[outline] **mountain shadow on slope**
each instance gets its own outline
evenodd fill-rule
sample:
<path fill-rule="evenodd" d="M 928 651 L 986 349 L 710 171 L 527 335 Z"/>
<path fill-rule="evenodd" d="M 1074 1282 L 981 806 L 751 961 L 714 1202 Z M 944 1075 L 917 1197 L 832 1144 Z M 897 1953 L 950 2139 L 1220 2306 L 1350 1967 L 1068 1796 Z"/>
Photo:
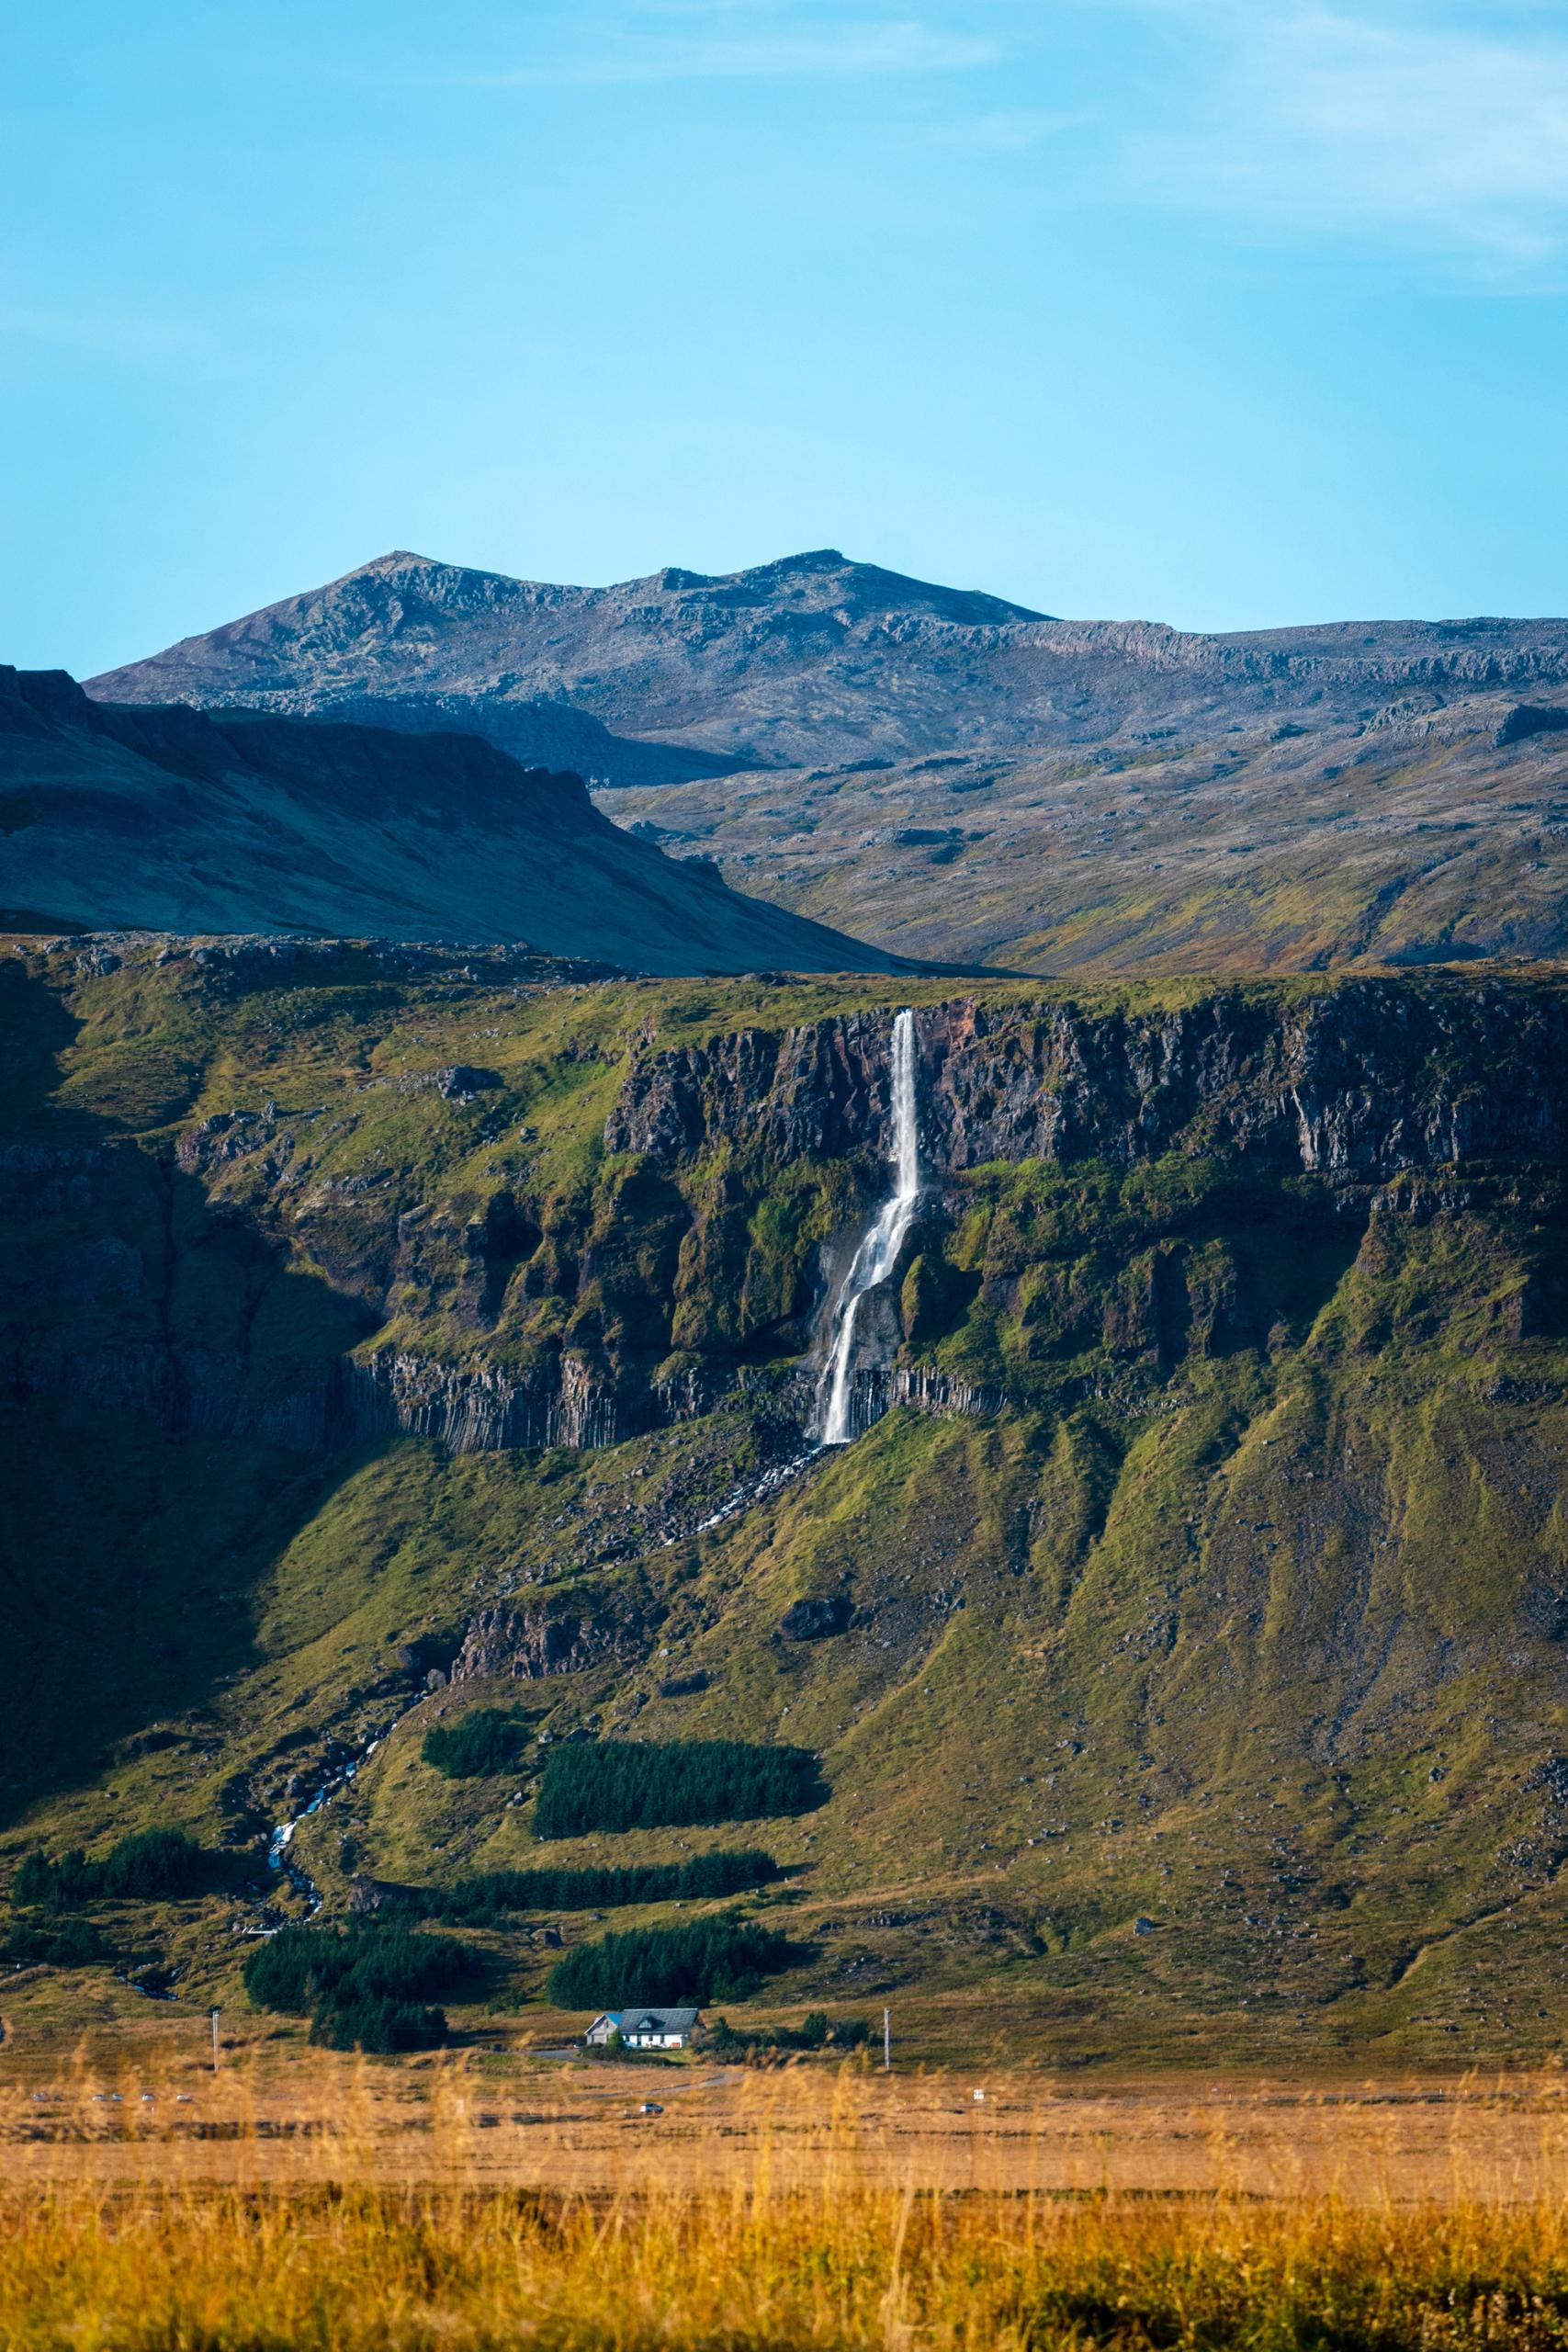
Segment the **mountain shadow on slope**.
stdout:
<path fill-rule="evenodd" d="M 198 1178 L 145 1152 L 108 1117 L 51 1099 L 57 1060 L 81 1026 L 65 1006 L 13 959 L 0 965 L 0 1194 L 7 1239 L 2 1282 L 8 1377 L 0 1395 L 0 1476 L 8 1502 L 0 1528 L 0 1614 L 8 1703 L 0 1710 L 0 1825 L 15 1820 L 40 1797 L 87 1786 L 148 1743 L 182 1748 L 198 1770 L 216 1745 L 205 1728 L 214 1693 L 254 1664 L 253 1615 L 271 1565 L 373 1448 L 328 1459 L 276 1440 L 291 1420 L 291 1391 L 315 1392 L 361 1329 L 362 1316 L 321 1278 L 292 1265 L 256 1227 L 213 1208 Z M 247 1843 L 264 1825 L 228 1806 L 234 1839 Z"/>
<path fill-rule="evenodd" d="M 670 973 L 909 968 L 901 959 L 731 890 L 706 862 L 677 862 L 600 817 L 577 775 L 524 768 L 474 734 L 422 735 L 237 712 L 214 718 L 181 706 L 120 709 L 91 702 L 65 673 L 0 671 L 0 905 L 68 913 L 69 927 L 513 942 L 625 969 Z"/>

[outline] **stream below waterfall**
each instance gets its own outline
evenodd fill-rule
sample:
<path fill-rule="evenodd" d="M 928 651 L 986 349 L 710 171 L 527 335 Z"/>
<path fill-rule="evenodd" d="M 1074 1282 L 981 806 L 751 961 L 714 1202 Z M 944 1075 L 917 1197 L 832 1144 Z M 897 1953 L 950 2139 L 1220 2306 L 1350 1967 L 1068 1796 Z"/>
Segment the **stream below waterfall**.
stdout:
<path fill-rule="evenodd" d="M 344 1787 L 350 1783 L 412 1708 L 409 1708 L 391 1720 L 340 1768 L 330 1775 L 299 1814 L 274 1827 L 269 1838 L 266 1859 L 268 1870 L 286 1877 L 307 1902 L 307 1917 L 313 1917 L 323 1905 L 323 1893 L 292 1857 L 291 1849 L 296 1831 Z"/>

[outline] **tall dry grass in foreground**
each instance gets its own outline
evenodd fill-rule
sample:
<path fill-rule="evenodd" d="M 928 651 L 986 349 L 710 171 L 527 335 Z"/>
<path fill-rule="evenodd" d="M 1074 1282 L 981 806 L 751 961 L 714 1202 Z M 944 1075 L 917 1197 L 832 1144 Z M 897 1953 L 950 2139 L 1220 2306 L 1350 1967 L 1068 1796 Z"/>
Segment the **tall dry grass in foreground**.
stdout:
<path fill-rule="evenodd" d="M 864 2191 L 829 2199 L 756 2191 L 557 2203 L 534 2192 L 221 2190 L 96 2199 L 81 2190 L 4 2200 L 0 2219 L 0 2344 L 140 2352 L 140 2347 L 319 2347 L 345 2352 L 398 2347 L 661 2347 L 927 2346 L 991 2352 L 1063 2346 L 1421 2346 L 1558 2344 L 1568 2333 L 1568 2236 L 1559 2210 L 1356 2212 L 1334 2207 L 1179 2209 Z"/>
<path fill-rule="evenodd" d="M 1022 2080 L 991 2088 L 982 2108 L 953 2079 L 671 2077 L 665 2113 L 645 2127 L 633 2106 L 657 2083 L 518 2071 L 502 2095 L 536 2102 L 511 2115 L 487 2111 L 500 2086 L 451 2069 L 425 2075 L 344 2064 L 291 2105 L 292 2078 L 236 2077 L 180 2103 L 125 2088 L 111 2107 L 95 2075 L 0 2101 L 0 2352 L 478 2352 L 539 2346 L 556 2352 L 793 2352 L 793 2347 L 897 2347 L 897 2352 L 1047 2352 L 1055 2346 L 1310 2347 L 1310 2352 L 1478 2345 L 1540 2347 L 1568 2341 L 1568 2174 L 1562 2083 L 1511 2091 L 1339 2095 L 1175 2093 L 1166 2088 L 1070 2099 Z M 1281 2166 L 1277 2143 L 1311 2133 L 1354 2154 L 1339 2168 Z M 1399 2164 L 1424 2124 L 1433 2137 L 1414 2192 Z M 1194 2186 L 1155 2185 L 1173 2146 Z M 1074 2183 L 1063 2185 L 1060 2148 L 1076 2147 Z M 276 2137 L 288 2121 L 310 2126 L 302 2141 Z"/>

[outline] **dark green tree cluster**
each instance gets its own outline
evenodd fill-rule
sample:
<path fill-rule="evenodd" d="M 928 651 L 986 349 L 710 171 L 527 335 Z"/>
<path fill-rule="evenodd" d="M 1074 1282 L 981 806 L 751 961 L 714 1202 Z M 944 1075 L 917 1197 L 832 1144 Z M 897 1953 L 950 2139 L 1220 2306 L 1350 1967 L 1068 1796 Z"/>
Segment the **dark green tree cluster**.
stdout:
<path fill-rule="evenodd" d="M 549 1979 L 550 1998 L 564 2007 L 614 2009 L 637 2001 L 660 2007 L 749 1997 L 766 1976 L 792 1965 L 801 1955 L 785 1937 L 731 1914 L 665 1928 L 633 1930 L 574 1947 L 552 1969 Z"/>
<path fill-rule="evenodd" d="M 461 1924 L 484 1924 L 510 1912 L 536 1909 L 572 1910 L 613 1907 L 665 1901 L 722 1898 L 772 1883 L 781 1874 L 779 1863 L 764 1851 L 751 1849 L 697 1856 L 677 1864 L 497 1871 L 463 1876 L 447 1889 L 432 1891 L 418 1899 L 426 1916 Z"/>
<path fill-rule="evenodd" d="M 445 2037 L 447 2023 L 442 2009 L 426 2005 L 426 1996 L 461 1980 L 475 1966 L 472 1953 L 450 1939 L 389 1927 L 353 1926 L 346 1928 L 288 1926 L 253 1951 L 242 1970 L 246 1992 L 256 2007 L 311 2018 L 310 2041 L 330 2048 L 383 2052 L 433 2046 Z"/>
<path fill-rule="evenodd" d="M 89 1860 L 81 1849 L 72 1849 L 54 1860 L 36 1849 L 22 1861 L 11 1892 L 15 1905 L 61 1911 L 97 1900 L 153 1900 L 199 1894 L 219 1883 L 224 1874 L 221 1858 L 209 1854 L 179 1829 L 154 1829 L 126 1836 L 100 1860 Z"/>
<path fill-rule="evenodd" d="M 831 2020 L 824 2011 L 812 2011 L 804 2018 L 799 2027 L 741 2031 L 719 2018 L 710 2030 L 708 2048 L 718 2056 L 742 2058 L 760 2053 L 832 2051 L 847 2052 L 865 2046 L 873 2038 L 873 2027 L 863 2018 Z"/>
<path fill-rule="evenodd" d="M 534 1810 L 534 1835 L 542 1839 L 660 1826 L 685 1826 L 796 1815 L 822 1804 L 827 1794 L 814 1755 L 801 1747 L 728 1742 L 606 1742 L 565 1745 L 550 1752 Z"/>
<path fill-rule="evenodd" d="M 109 1962 L 115 1956 L 94 1924 L 77 1917 L 48 1919 L 16 1919 L 10 1924 L 0 1948 L 6 1959 L 19 1965 L 44 1963 L 54 1967 L 72 1968 Z"/>
<path fill-rule="evenodd" d="M 445 1777 L 457 1779 L 495 1775 L 513 1769 L 528 1736 L 525 1722 L 514 1714 L 500 1709 L 476 1709 L 450 1726 L 437 1724 L 425 1734 L 421 1748 L 423 1760 Z"/>

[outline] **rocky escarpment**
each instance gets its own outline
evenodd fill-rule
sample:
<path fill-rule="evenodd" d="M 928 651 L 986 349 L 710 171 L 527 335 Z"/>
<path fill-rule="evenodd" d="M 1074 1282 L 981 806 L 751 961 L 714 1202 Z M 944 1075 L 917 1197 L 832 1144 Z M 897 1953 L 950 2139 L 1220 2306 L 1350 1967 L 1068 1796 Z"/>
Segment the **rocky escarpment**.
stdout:
<path fill-rule="evenodd" d="M 1179 1009 L 964 1000 L 916 1009 L 922 1153 L 937 1174 L 1031 1159 L 1127 1163 L 1171 1151 L 1233 1155 L 1272 1169 L 1379 1182 L 1401 1170 L 1483 1157 L 1560 1159 L 1568 1139 L 1568 993 L 1552 984 L 1422 978 L 1360 981 L 1321 990 L 1209 989 Z M 728 1146 L 772 1158 L 886 1159 L 890 1147 L 889 1015 L 858 1012 L 774 1032 L 752 1028 L 668 1052 L 650 1047 L 635 1064 L 607 1126 L 608 1145 L 675 1166 Z"/>
<path fill-rule="evenodd" d="M 171 943 L 130 942 L 44 959 L 72 998 L 113 1014 L 166 1001 L 169 1038 L 215 1040 L 224 1091 L 207 1088 L 197 1048 L 108 1035 L 82 1065 L 88 1101 L 130 1104 L 151 1128 L 141 1136 L 46 1119 L 0 1149 L 0 1207 L 11 1265 L 0 1342 L 9 1397 L 45 1400 L 74 1420 L 134 1415 L 166 1430 L 321 1453 L 415 1437 L 454 1453 L 604 1447 L 732 1408 L 773 1462 L 796 1453 L 812 1417 L 826 1305 L 886 1180 L 890 1010 L 885 1005 L 663 1042 L 645 995 L 520 982 L 508 956 L 428 962 L 428 950 L 343 959 L 263 940 L 208 965 Z M 1026 1396 L 1101 1395 L 1133 1366 L 1166 1376 L 1190 1357 L 1269 1347 L 1382 1231 L 1484 1211 L 1511 1221 L 1506 1273 L 1478 1275 L 1491 1328 L 1525 1336 L 1558 1315 L 1555 1240 L 1561 1213 L 1547 1198 L 1568 1141 L 1568 990 L 1552 976 L 1416 976 L 1336 984 L 1191 989 L 1165 1002 L 1022 989 L 915 1006 L 924 1197 L 898 1263 L 860 1316 L 852 1429 L 895 1407 L 983 1418 Z M 48 1040 L 55 998 L 17 989 L 19 1037 Z M 574 1121 L 563 1156 L 545 1158 L 548 1120 Z M 307 1041 L 297 1069 L 277 1063 L 274 1038 Z M 233 1072 L 260 1038 L 267 1058 L 249 1080 Z M 1069 1174 L 1048 1202 L 1030 1168 Z"/>
<path fill-rule="evenodd" d="M 368 1285 L 361 1255 L 348 1257 L 342 1285 L 303 1280 L 292 1268 L 291 1237 L 275 1217 L 246 1218 L 203 1195 L 191 1170 L 230 1165 L 227 1148 L 243 1137 L 270 1143 L 279 1178 L 289 1165 L 272 1121 L 259 1114 L 211 1117 L 180 1143 L 174 1166 L 129 1144 L 90 1148 L 0 1147 L 0 1215 L 14 1246 L 0 1340 L 5 1391 L 14 1405 L 47 1398 L 76 1421 L 130 1414 L 171 1434 L 247 1440 L 300 1453 L 339 1452 L 400 1434 L 433 1440 L 457 1454 L 517 1448 L 604 1446 L 709 1408 L 724 1381 L 688 1371 L 656 1384 L 646 1351 L 625 1363 L 554 1349 L 526 1364 L 359 1342 L 370 1340 L 385 1301 Z M 482 1257 L 470 1284 L 460 1233 L 450 1238 L 458 1295 L 483 1280 Z M 395 1212 L 378 1243 L 400 1275 Z M 362 1246 L 374 1214 L 355 1228 Z"/>
<path fill-rule="evenodd" d="M 518 1606 L 498 1604 L 480 1609 L 470 1621 L 451 1669 L 452 1681 L 494 1679 L 535 1679 L 613 1661 L 640 1663 L 652 1641 L 660 1609 L 649 1614 L 628 1594 L 619 1591 L 598 1595 L 583 1595 Z"/>

